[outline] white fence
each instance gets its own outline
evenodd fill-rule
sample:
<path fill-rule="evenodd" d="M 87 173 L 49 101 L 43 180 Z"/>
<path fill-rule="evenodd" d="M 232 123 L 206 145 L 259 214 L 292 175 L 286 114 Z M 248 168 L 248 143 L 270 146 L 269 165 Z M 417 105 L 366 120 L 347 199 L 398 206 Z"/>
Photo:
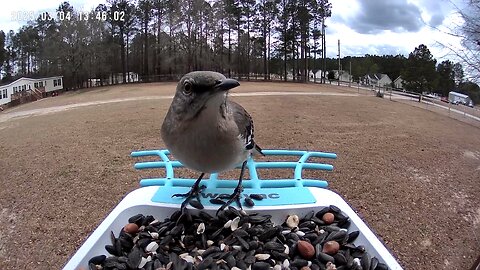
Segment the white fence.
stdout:
<path fill-rule="evenodd" d="M 472 108 L 464 105 L 455 105 L 451 103 L 442 101 L 440 98 L 431 97 L 390 87 L 371 86 L 359 84 L 355 82 L 342 82 L 332 81 L 331 85 L 337 85 L 349 87 L 352 90 L 356 90 L 359 95 L 371 95 L 375 96 L 379 93 L 383 94 L 383 98 L 421 108 L 448 116 L 455 119 L 480 127 L 480 108 L 476 106 Z"/>

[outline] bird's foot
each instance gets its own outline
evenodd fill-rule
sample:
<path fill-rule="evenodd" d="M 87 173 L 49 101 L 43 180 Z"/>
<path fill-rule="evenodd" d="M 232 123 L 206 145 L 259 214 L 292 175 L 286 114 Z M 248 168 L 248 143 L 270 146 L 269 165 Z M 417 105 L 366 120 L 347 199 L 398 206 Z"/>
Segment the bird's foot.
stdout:
<path fill-rule="evenodd" d="M 237 206 L 241 209 L 243 209 L 240 201 L 241 195 L 243 191 L 243 187 L 242 185 L 238 185 L 232 194 L 228 196 L 220 196 L 217 198 L 222 199 L 229 199 L 217 210 L 216 214 L 218 215 L 219 212 L 222 211 L 234 202 L 236 202 Z"/>
<path fill-rule="evenodd" d="M 202 203 L 200 201 L 200 193 L 207 187 L 204 185 L 193 185 L 189 192 L 182 194 L 173 194 L 172 197 L 186 197 L 181 206 L 181 208 L 182 214 L 186 208 L 187 205 L 189 204 L 193 207 L 197 209 L 203 209 L 204 207 Z"/>

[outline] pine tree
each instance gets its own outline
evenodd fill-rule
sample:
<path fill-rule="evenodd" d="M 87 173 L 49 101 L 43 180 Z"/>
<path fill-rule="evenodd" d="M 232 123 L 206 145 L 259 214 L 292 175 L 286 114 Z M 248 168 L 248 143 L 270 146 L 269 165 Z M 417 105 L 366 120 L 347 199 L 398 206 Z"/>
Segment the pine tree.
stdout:
<path fill-rule="evenodd" d="M 435 87 L 436 73 L 435 69 L 436 61 L 427 46 L 421 43 L 411 54 L 410 52 L 407 62 L 407 66 L 402 76 L 405 81 L 404 85 L 406 90 L 421 93 L 425 91 L 429 92 L 433 91 Z"/>

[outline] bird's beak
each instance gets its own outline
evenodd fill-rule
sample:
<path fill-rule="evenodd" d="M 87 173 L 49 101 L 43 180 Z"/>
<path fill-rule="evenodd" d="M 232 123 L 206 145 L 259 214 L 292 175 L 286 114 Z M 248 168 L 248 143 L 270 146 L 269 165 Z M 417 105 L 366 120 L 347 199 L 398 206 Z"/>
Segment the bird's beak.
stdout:
<path fill-rule="evenodd" d="M 216 86 L 216 88 L 220 91 L 227 91 L 240 85 L 240 84 L 237 80 L 233 79 L 225 79 L 221 81 Z"/>

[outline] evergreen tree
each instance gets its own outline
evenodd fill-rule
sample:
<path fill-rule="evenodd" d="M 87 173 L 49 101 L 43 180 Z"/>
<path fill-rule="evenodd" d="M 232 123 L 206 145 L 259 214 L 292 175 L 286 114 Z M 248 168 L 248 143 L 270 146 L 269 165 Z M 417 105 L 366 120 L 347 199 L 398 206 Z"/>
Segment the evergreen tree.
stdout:
<path fill-rule="evenodd" d="M 431 92 L 435 89 L 436 71 L 435 69 L 436 61 L 427 46 L 421 43 L 412 53 L 410 53 L 407 61 L 407 65 L 402 75 L 403 79 L 405 80 L 404 84 L 405 90 L 421 93 L 425 91 Z"/>
<path fill-rule="evenodd" d="M 438 81 L 438 88 L 436 92 L 442 95 L 443 96 L 448 96 L 449 92 L 454 90 L 455 86 L 455 79 L 454 64 L 450 60 L 446 60 L 437 65 Z"/>

